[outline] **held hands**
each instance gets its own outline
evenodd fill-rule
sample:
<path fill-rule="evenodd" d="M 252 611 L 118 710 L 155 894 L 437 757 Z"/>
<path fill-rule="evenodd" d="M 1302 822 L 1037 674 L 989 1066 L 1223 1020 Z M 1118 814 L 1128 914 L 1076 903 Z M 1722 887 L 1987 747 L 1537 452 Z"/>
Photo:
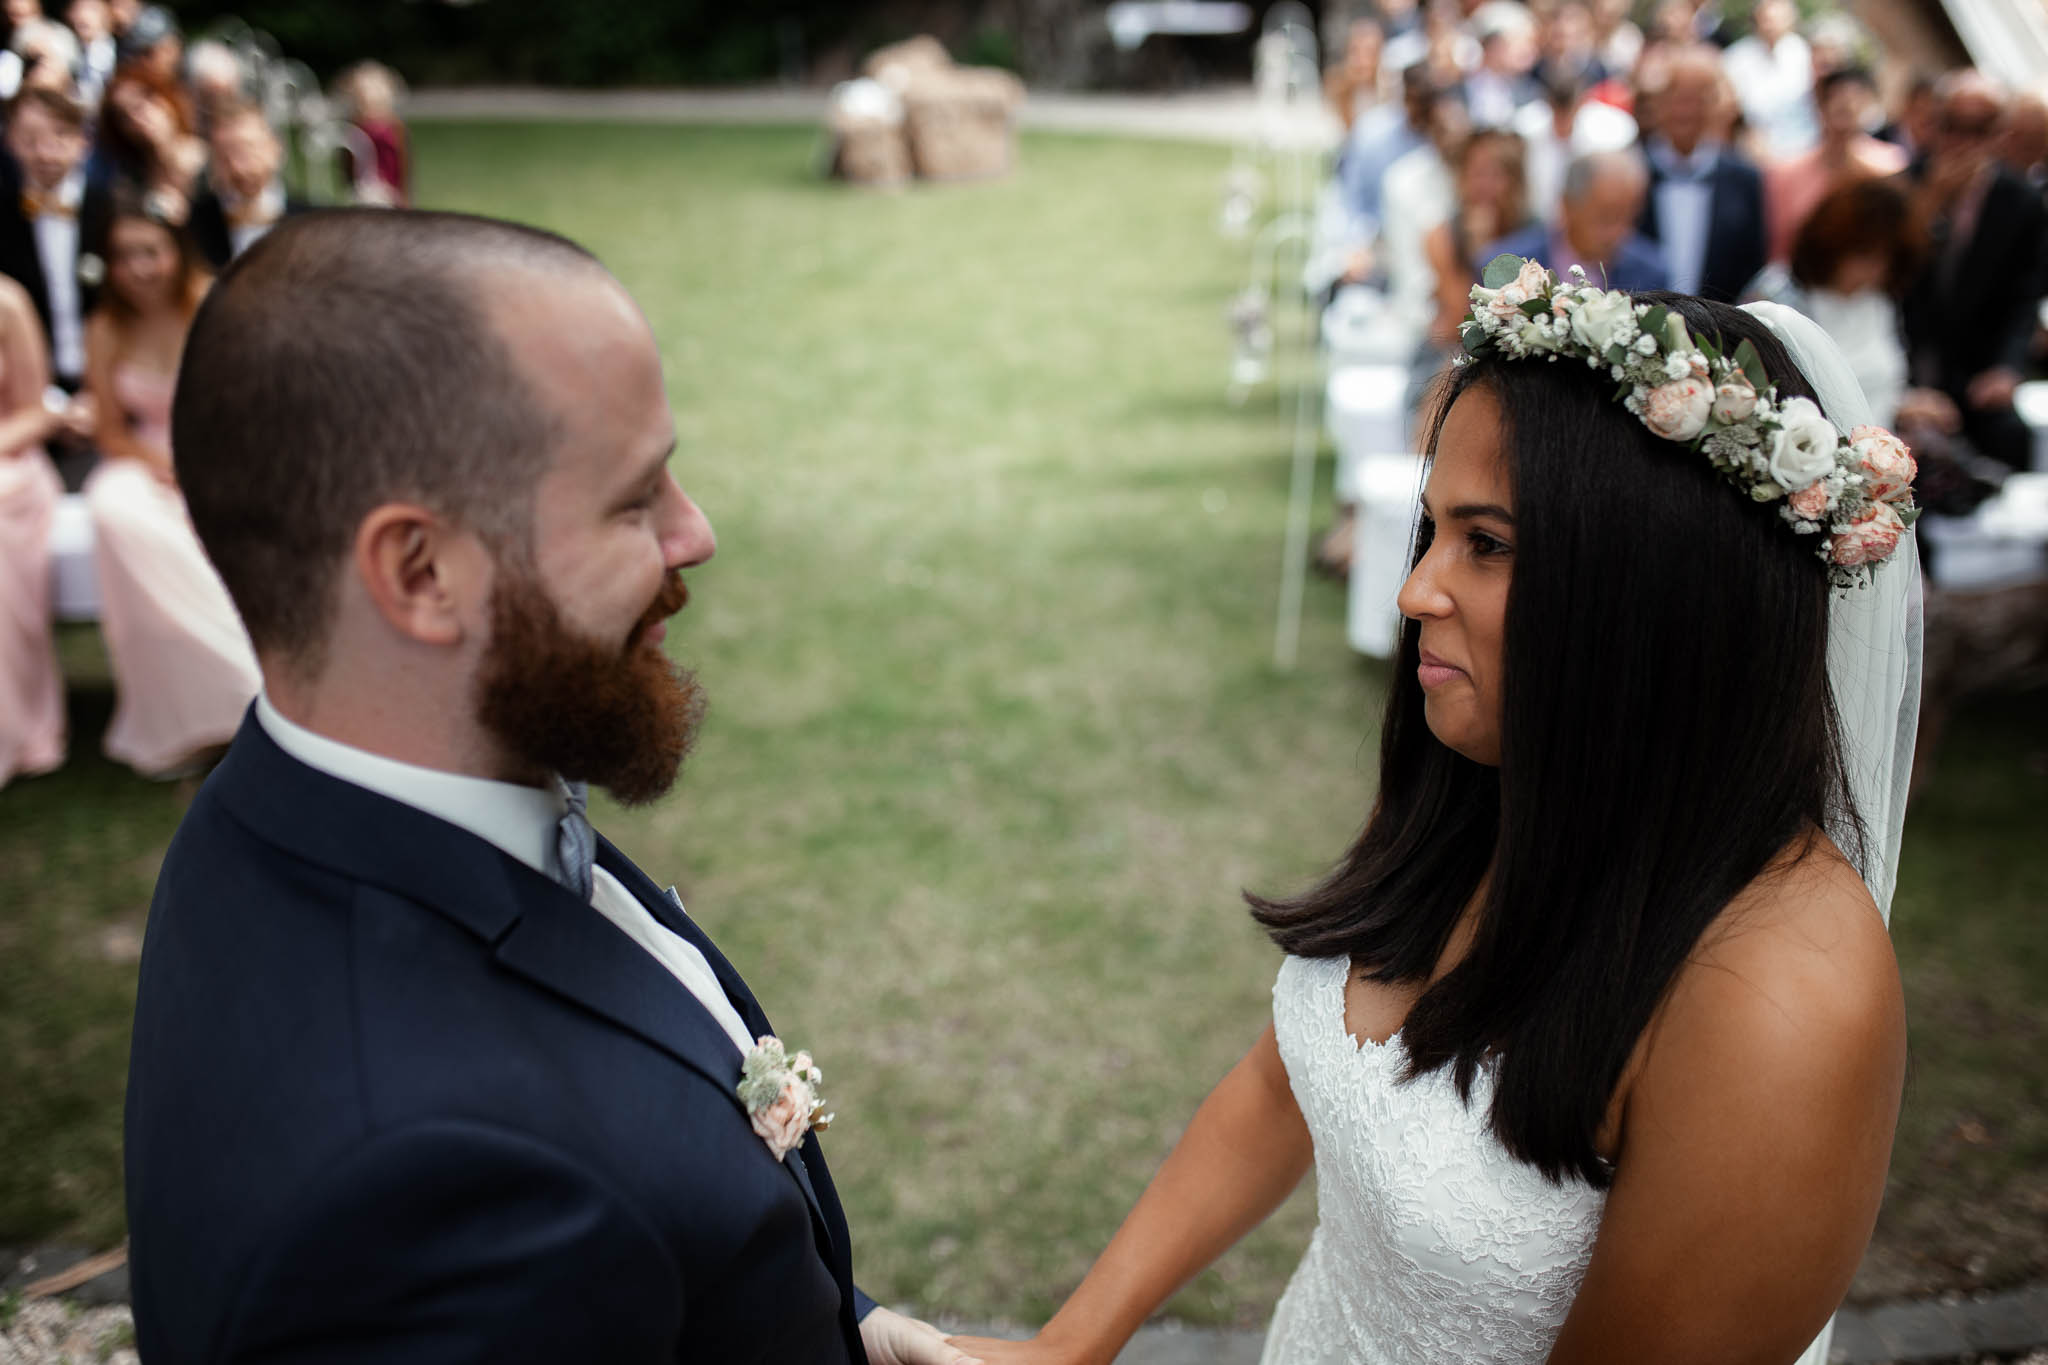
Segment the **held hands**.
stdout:
<path fill-rule="evenodd" d="M 971 1337 L 954 1337 L 949 1340 L 956 1346 L 971 1353 L 987 1365 L 1081 1365 L 1082 1356 L 1049 1344 L 1037 1337 L 1022 1342 Z"/>
<path fill-rule="evenodd" d="M 954 1344 L 928 1323 L 901 1315 L 878 1305 L 860 1323 L 862 1343 L 871 1365 L 984 1365 L 983 1360 Z"/>

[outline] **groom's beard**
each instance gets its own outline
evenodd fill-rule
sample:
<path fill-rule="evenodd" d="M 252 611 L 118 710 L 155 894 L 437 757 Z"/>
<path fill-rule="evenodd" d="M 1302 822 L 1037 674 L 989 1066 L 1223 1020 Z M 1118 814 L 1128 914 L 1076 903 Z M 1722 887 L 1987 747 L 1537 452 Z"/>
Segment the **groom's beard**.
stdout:
<path fill-rule="evenodd" d="M 516 755 L 537 768 L 602 787 L 623 804 L 646 804 L 668 791 L 691 744 L 704 707 L 693 673 L 679 667 L 645 637 L 648 628 L 680 611 L 689 594 L 678 572 L 673 571 L 623 644 L 603 643 L 577 633 L 564 622 L 542 585 L 524 572 L 502 573 L 491 598 L 492 638 L 478 671 L 476 700 L 479 721 Z"/>

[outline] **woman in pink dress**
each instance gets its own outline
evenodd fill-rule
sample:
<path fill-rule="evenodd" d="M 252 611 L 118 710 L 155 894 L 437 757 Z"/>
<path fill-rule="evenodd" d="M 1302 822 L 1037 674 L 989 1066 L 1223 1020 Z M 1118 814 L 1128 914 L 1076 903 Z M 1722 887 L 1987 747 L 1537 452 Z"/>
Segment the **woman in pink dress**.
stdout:
<path fill-rule="evenodd" d="M 49 373 L 40 324 L 32 299 L 16 281 L 0 275 L 0 787 L 16 775 L 36 775 L 58 768 L 66 754 L 64 693 L 52 639 L 50 565 L 47 544 L 62 485 L 42 443 L 60 429 L 80 430 L 87 424 L 66 407 L 45 404 Z"/>
<path fill-rule="evenodd" d="M 102 461 L 85 488 L 94 523 L 103 631 L 117 685 L 117 705 L 103 744 L 108 756 L 152 777 L 186 772 L 232 738 L 261 681 L 253 651 L 231 600 L 193 531 L 172 467 L 170 416 L 180 351 L 208 280 L 185 236 L 126 196 L 118 196 L 109 232 L 107 288 L 86 329 L 87 382 L 96 399 Z"/>

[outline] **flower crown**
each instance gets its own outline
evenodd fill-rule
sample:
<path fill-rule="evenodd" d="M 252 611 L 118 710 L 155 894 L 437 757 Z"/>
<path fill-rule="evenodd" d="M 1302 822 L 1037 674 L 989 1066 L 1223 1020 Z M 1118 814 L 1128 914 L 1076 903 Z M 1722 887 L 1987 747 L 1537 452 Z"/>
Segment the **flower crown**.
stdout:
<path fill-rule="evenodd" d="M 1731 357 L 1706 337 L 1692 338 L 1680 315 L 1660 305 L 1637 304 L 1626 292 L 1593 288 L 1577 266 L 1568 285 L 1536 262 L 1502 254 L 1488 263 L 1460 332 L 1464 348 L 1473 358 L 1494 353 L 1513 359 L 1579 357 L 1592 369 L 1606 369 L 1621 386 L 1616 396 L 1655 436 L 1699 449 L 1728 480 L 1757 502 L 1778 502 L 1780 515 L 1795 533 L 1821 537 L 1818 552 L 1837 588 L 1855 587 L 1890 555 L 1918 514 L 1910 488 L 1917 468 L 1907 447 L 1883 427 L 1858 426 L 1844 439 L 1814 401 L 1800 396 L 1780 400 L 1752 344 L 1744 339 Z"/>

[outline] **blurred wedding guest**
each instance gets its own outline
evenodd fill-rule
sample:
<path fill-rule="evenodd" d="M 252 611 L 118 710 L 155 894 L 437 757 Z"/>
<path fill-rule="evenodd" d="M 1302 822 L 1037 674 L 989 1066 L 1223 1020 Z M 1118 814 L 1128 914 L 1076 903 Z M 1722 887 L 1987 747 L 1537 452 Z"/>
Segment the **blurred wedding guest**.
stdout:
<path fill-rule="evenodd" d="M 182 79 L 184 49 L 182 31 L 170 10 L 161 5 L 145 4 L 138 8 L 125 27 L 118 29 L 117 50 L 120 64 L 136 63 L 147 69 L 161 82 L 176 83 Z"/>
<path fill-rule="evenodd" d="M 1467 112 L 1474 127 L 1502 127 L 1510 124 L 1518 110 L 1541 97 L 1541 88 L 1532 72 L 1537 57 L 1534 20 L 1520 0 L 1486 0 L 1472 16 L 1471 26 L 1481 43 L 1479 65 L 1465 76 L 1463 88 Z"/>
<path fill-rule="evenodd" d="M 1812 52 L 1806 40 L 1793 30 L 1799 14 L 1792 0 L 1760 0 L 1752 15 L 1753 32 L 1729 46 L 1725 55 L 1728 73 L 1738 93 L 1746 120 L 1762 137 L 1770 155 L 1779 158 L 1805 151 L 1817 134 L 1812 101 L 1814 71 Z"/>
<path fill-rule="evenodd" d="M 1591 12 L 1581 0 L 1563 0 L 1539 23 L 1540 56 L 1533 74 L 1545 90 L 1563 82 L 1590 88 L 1606 79 L 1610 72 L 1601 57 L 1595 34 Z"/>
<path fill-rule="evenodd" d="M 102 630 L 116 682 L 118 701 L 103 744 L 107 756 L 150 776 L 178 776 L 231 740 L 260 684 L 256 661 L 239 616 L 195 535 L 173 472 L 170 432 L 171 406 L 183 342 L 209 281 L 186 237 L 126 190 L 117 199 L 110 231 L 107 291 L 88 331 L 89 372 L 104 460 L 85 486 L 94 526 Z"/>
<path fill-rule="evenodd" d="M 1520 111 L 1512 127 L 1522 138 L 1525 148 L 1525 177 L 1532 216 L 1548 221 L 1555 215 L 1561 195 L 1565 172 L 1573 157 L 1595 151 L 1620 150 L 1633 145 L 1638 139 L 1638 124 L 1628 113 L 1606 102 L 1590 98 L 1586 86 L 1563 77 L 1545 82 L 1545 99 Z"/>
<path fill-rule="evenodd" d="M 74 412 L 45 402 L 48 376 L 41 328 L 31 299 L 16 282 L 0 277 L 0 787 L 16 776 L 41 774 L 61 766 L 65 753 L 64 694 L 52 637 L 50 563 L 46 545 L 62 485 L 43 443 L 61 429 L 82 427 Z"/>
<path fill-rule="evenodd" d="M 1638 225 L 1643 235 L 1659 244 L 1671 289 L 1724 302 L 1736 300 L 1766 262 L 1762 176 L 1753 163 L 1713 133 L 1722 76 L 1719 56 L 1710 48 L 1696 45 L 1673 54 L 1663 89 L 1656 96 L 1655 131 L 1646 139 L 1650 181 Z"/>
<path fill-rule="evenodd" d="M 1939 115 L 1931 154 L 1918 183 L 1918 207 L 1930 225 L 1931 258 L 1905 299 L 1903 320 L 1913 384 L 1943 391 L 1959 410 L 1963 434 L 1981 452 L 2018 469 L 2028 463 L 2029 431 L 2012 410 L 2013 395 L 2028 359 L 2041 289 L 2042 246 L 2048 223 L 2040 196 L 2024 181 L 1999 164 L 1994 153 L 2004 128 L 2005 94 L 1997 84 L 1972 69 L 1945 76 L 1938 89 Z"/>
<path fill-rule="evenodd" d="M 1385 275 L 1388 310 L 1410 338 L 1409 350 L 1426 345 L 1426 335 L 1436 312 L 1436 278 L 1426 245 L 1429 234 L 1450 216 L 1456 202 L 1451 162 L 1472 131 L 1461 99 L 1446 91 L 1433 100 L 1429 117 L 1429 140 L 1388 167 L 1383 190 L 1384 223 L 1377 246 L 1379 263 Z"/>
<path fill-rule="evenodd" d="M 197 130 L 202 137 L 209 137 L 221 114 L 248 101 L 250 97 L 248 74 L 240 57 L 225 43 L 212 39 L 201 39 L 191 45 L 186 54 L 185 83 L 191 97 Z"/>
<path fill-rule="evenodd" d="M 5 141 L 13 165 L 0 175 L 0 271 L 20 284 L 33 302 L 57 384 L 75 393 L 85 376 L 84 319 L 95 305 L 104 274 L 105 238 L 112 208 L 106 189 L 89 183 L 82 167 L 87 149 L 84 112 L 77 102 L 55 92 L 32 88 L 18 95 L 9 108 Z"/>
<path fill-rule="evenodd" d="M 0 53 L 0 100 L 10 99 L 22 89 L 34 84 L 68 93 L 73 92 L 73 75 L 79 56 L 78 42 L 67 27 L 39 16 L 13 27 L 5 51 Z"/>
<path fill-rule="evenodd" d="M 1381 103 L 1384 97 L 1382 87 L 1382 59 L 1385 47 L 1384 33 L 1379 23 L 1371 19 L 1356 19 L 1348 26 L 1343 54 L 1325 75 L 1325 96 L 1348 137 L 1356 125 L 1359 115 Z"/>
<path fill-rule="evenodd" d="M 376 61 L 362 61 L 342 72 L 335 87 L 350 125 L 368 147 L 367 159 L 354 146 L 349 149 L 349 176 L 356 202 L 401 208 L 410 204 L 410 154 L 408 133 L 397 111 L 403 87 L 398 73 Z M 1365 91 L 1362 87 L 1354 92 L 1354 108 L 1373 111 L 1384 105 L 1364 103 Z"/>
<path fill-rule="evenodd" d="M 1630 18 L 1632 6 L 1629 0 L 1592 0 L 1591 9 L 1597 54 L 1609 77 L 1622 77 L 1633 70 L 1644 46 L 1644 33 Z"/>
<path fill-rule="evenodd" d="M 101 140 L 118 178 L 142 191 L 165 220 L 182 224 L 189 213 L 191 200 L 207 158 L 205 143 L 196 135 L 193 111 L 183 88 L 174 80 L 166 81 L 154 67 L 124 61 L 110 81 L 101 122 Z"/>
<path fill-rule="evenodd" d="M 1908 159 L 1903 150 L 1864 131 L 1879 99 L 1874 78 L 1866 68 L 1850 67 L 1831 71 L 1818 78 L 1815 92 L 1821 120 L 1821 136 L 1813 150 L 1773 164 L 1765 172 L 1765 201 L 1769 254 L 1772 261 L 1785 261 L 1792 249 L 1794 235 L 1818 202 L 1829 191 L 1856 180 L 1893 175 L 1905 169 Z"/>
<path fill-rule="evenodd" d="M 1999 145 L 1999 159 L 2006 168 L 2038 190 L 2048 188 L 2048 97 L 2038 91 L 2027 91 L 2015 95 L 2008 105 L 2004 132 Z"/>
<path fill-rule="evenodd" d="M 1504 129 L 1477 129 L 1467 138 L 1451 157 L 1455 201 L 1448 216 L 1425 235 L 1424 246 L 1436 282 L 1437 310 L 1427 336 L 1431 348 L 1447 353 L 1457 348 L 1460 322 L 1470 308 L 1470 288 L 1479 282 L 1486 257 L 1482 253 L 1489 244 L 1519 232 L 1529 221 L 1521 138 Z"/>
<path fill-rule="evenodd" d="M 1595 285 L 1634 292 L 1669 288 L 1668 270 L 1656 245 L 1637 232 L 1635 226 L 1647 194 L 1649 178 L 1639 154 L 1630 150 L 1592 153 L 1575 158 L 1568 167 L 1558 213 L 1553 223 L 1535 225 L 1494 243 L 1481 254 L 1481 263 L 1503 252 L 1534 260 L 1560 275 L 1578 265 Z"/>
<path fill-rule="evenodd" d="M 1338 169 L 1340 195 L 1347 211 L 1376 231 L 1382 220 L 1382 186 L 1387 171 L 1397 160 L 1427 143 L 1432 108 L 1441 90 L 1425 66 L 1419 63 L 1403 70 L 1399 106 L 1383 105 L 1361 116 Z"/>
<path fill-rule="evenodd" d="M 209 137 L 210 156 L 204 187 L 194 198 L 187 226 L 195 245 L 208 263 L 218 271 L 286 216 L 308 210 L 311 205 L 289 194 L 282 179 L 283 150 L 261 107 L 244 103 L 220 113 Z"/>
<path fill-rule="evenodd" d="M 1905 184 L 1897 179 L 1852 179 L 1824 193 L 1804 219 L 1789 248 L 1789 264 L 1770 267 L 1760 277 L 1752 294 L 1798 309 L 1826 331 L 1852 367 L 1880 425 L 1892 425 L 1909 378 L 1907 359 L 1899 328 L 1898 302 L 1922 269 L 1927 243 Z"/>
<path fill-rule="evenodd" d="M 1910 170 L 1915 181 L 1920 179 L 1935 141 L 1939 116 L 1938 78 L 1920 72 L 1912 78 L 1902 99 L 1898 117 L 1889 130 L 1889 139 L 1901 146 L 1908 154 Z"/>
<path fill-rule="evenodd" d="M 65 10 L 65 19 L 76 39 L 80 50 L 75 76 L 78 97 L 89 111 L 97 111 L 117 63 L 117 44 L 112 34 L 106 0 L 71 0 Z"/>

